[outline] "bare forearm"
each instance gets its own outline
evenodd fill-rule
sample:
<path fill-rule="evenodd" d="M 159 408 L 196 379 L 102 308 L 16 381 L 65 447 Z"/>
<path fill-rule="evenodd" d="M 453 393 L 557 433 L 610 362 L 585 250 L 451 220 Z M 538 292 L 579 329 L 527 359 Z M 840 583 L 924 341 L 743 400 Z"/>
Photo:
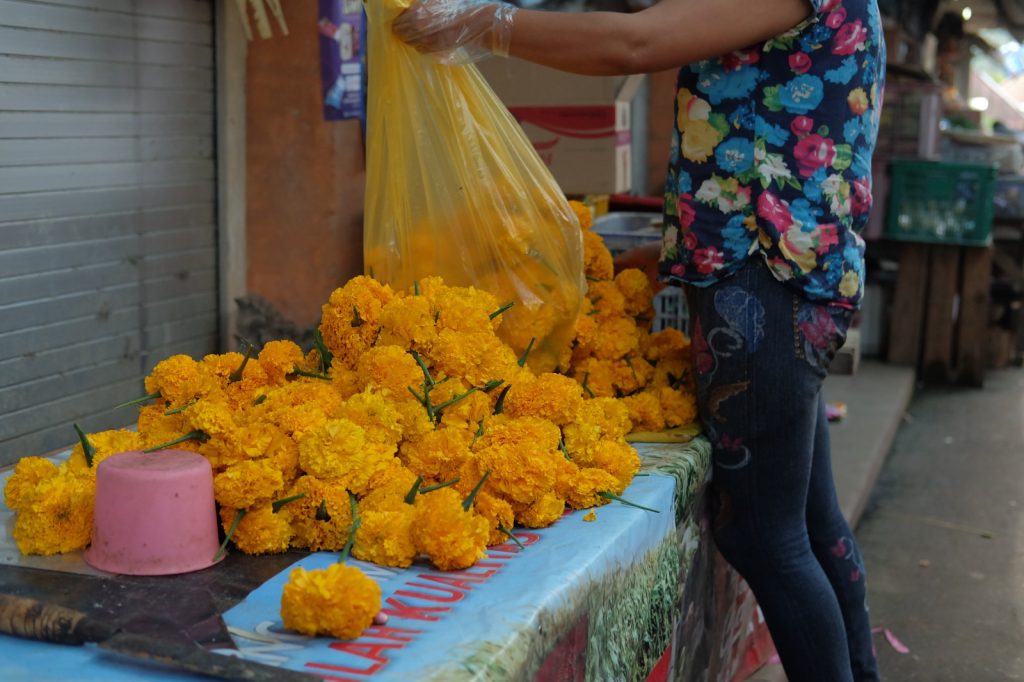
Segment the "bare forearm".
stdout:
<path fill-rule="evenodd" d="M 778 35 L 793 27 L 810 14 L 810 6 L 807 0 L 663 0 L 658 4 L 635 15 L 603 12 L 565 13 L 522 10 L 517 13 L 512 28 L 510 56 L 570 72 L 591 75 L 612 75 L 650 72 L 683 65 L 737 50 Z"/>

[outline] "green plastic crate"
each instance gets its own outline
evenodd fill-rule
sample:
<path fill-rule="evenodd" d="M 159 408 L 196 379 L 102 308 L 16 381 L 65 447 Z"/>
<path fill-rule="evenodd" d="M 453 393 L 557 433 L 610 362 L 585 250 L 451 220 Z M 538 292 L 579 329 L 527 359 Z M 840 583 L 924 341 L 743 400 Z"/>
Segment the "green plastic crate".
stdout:
<path fill-rule="evenodd" d="M 983 246 L 991 244 L 997 169 L 988 166 L 926 161 L 892 161 L 890 171 L 891 183 L 885 237 L 905 241 L 958 245 Z"/>

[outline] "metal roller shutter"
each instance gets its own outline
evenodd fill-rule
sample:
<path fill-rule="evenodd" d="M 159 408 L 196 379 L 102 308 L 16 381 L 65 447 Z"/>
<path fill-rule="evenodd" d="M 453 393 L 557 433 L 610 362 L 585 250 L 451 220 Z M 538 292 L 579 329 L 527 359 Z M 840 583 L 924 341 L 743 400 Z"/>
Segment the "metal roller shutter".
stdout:
<path fill-rule="evenodd" d="M 124 426 L 135 416 L 131 410 L 114 411 L 111 406 L 140 394 L 143 377 L 157 361 L 177 352 L 199 357 L 218 348 L 214 33 L 212 0 L 0 0 L 0 465 L 73 442 L 72 421 L 89 431 Z"/>

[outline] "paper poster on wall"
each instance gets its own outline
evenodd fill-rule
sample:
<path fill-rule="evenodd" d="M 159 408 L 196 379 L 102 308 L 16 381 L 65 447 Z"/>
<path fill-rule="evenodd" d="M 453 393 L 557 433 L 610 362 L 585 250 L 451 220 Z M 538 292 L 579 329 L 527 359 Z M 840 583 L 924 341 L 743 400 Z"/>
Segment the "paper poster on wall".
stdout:
<path fill-rule="evenodd" d="M 363 119 L 365 109 L 365 19 L 361 0 L 319 0 L 319 21 L 322 87 L 325 120 Z"/>

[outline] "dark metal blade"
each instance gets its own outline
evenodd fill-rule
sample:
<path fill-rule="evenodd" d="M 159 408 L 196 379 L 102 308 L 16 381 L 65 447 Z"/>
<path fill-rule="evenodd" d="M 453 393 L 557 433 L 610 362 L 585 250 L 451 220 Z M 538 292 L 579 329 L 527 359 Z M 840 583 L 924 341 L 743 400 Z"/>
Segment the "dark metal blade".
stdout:
<path fill-rule="evenodd" d="M 98 644 L 103 649 L 153 663 L 162 664 L 201 675 L 222 679 L 255 682 L 310 682 L 324 679 L 320 676 L 254 662 L 231 656 L 216 654 L 197 646 L 169 640 L 163 640 L 127 633 L 119 633 Z"/>

